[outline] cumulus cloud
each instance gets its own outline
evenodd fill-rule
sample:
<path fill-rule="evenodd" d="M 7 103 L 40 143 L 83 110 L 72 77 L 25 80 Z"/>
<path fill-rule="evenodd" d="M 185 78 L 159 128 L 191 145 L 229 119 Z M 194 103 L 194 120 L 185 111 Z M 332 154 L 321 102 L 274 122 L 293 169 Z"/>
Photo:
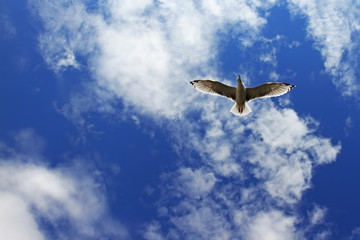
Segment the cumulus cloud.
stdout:
<path fill-rule="evenodd" d="M 181 184 L 180 189 L 180 191 L 186 191 L 187 193 L 188 194 L 198 198 L 210 192 L 214 186 L 216 182 L 216 179 L 213 172 L 206 172 L 202 169 L 193 171 L 192 169 L 188 168 L 182 168 L 178 170 L 179 174 L 178 179 Z"/>
<path fill-rule="evenodd" d="M 276 199 L 290 203 L 294 203 L 301 199 L 302 192 L 310 187 L 310 182 L 312 174 L 312 169 L 314 165 L 328 163 L 335 160 L 336 156 L 340 150 L 340 145 L 333 146 L 329 139 L 317 137 L 312 134 L 314 130 L 309 122 L 300 118 L 293 110 L 285 108 L 281 110 L 274 108 L 270 110 L 266 109 L 257 120 L 249 124 L 253 129 L 255 139 L 251 142 L 253 150 L 248 158 L 250 162 L 258 166 L 254 169 L 254 173 L 257 178 L 263 179 L 264 183 L 264 187 L 269 194 Z"/>
<path fill-rule="evenodd" d="M 182 166 L 174 172 L 165 175 L 164 194 L 158 202 L 159 218 L 146 225 L 143 235 L 146 239 L 262 239 L 264 232 L 275 239 L 295 239 L 303 234 L 301 229 L 297 229 L 299 218 L 295 210 L 305 190 L 310 188 L 314 166 L 334 161 L 341 148 L 339 144 L 333 144 L 330 139 L 315 135 L 317 124 L 312 118 L 302 118 L 291 108 L 281 109 L 270 100 L 254 101 L 251 106 L 256 114 L 243 118 L 234 118 L 229 112 L 230 105 L 229 100 L 198 95 L 189 85 L 187 80 L 200 77 L 215 79 L 218 74 L 214 63 L 217 59 L 222 36 L 231 31 L 245 47 L 251 46 L 254 39 L 261 34 L 261 28 L 266 23 L 265 14 L 277 1 L 201 1 L 197 2 L 189 1 L 180 3 L 176 1 L 126 1 L 121 4 L 117 1 L 106 2 L 95 11 L 88 11 L 82 1 L 65 1 L 61 5 L 54 1 L 33 1 L 42 19 L 46 30 L 40 37 L 40 44 L 45 61 L 55 70 L 68 48 L 76 55 L 86 56 L 93 80 L 86 83 L 92 89 L 101 89 L 112 96 L 77 94 L 60 111 L 72 121 L 81 121 L 85 112 L 93 111 L 112 113 L 112 103 L 120 98 L 129 114 L 134 111 L 141 116 L 145 115 L 157 120 L 163 129 L 168 132 L 180 157 L 185 158 L 181 164 L 186 165 L 194 152 L 199 158 L 196 166 Z M 270 51 L 260 52 L 256 59 L 267 62 L 276 60 L 276 51 L 270 47 Z M 325 64 L 331 66 L 339 56 L 335 55 Z M 57 40 L 41 42 L 41 38 Z M 109 107 L 98 110 L 103 104 Z M 290 213 L 286 213 L 286 209 L 291 209 Z"/>
<path fill-rule="evenodd" d="M 200 74 L 204 77 L 212 77 L 217 73 L 211 68 L 218 51 L 218 45 L 222 35 L 216 33 L 232 29 L 238 32 L 246 32 L 246 37 L 255 36 L 266 22 L 259 12 L 268 10 L 275 3 L 271 1 L 265 4 L 261 4 L 257 1 L 241 1 L 236 4 L 232 1 L 204 1 L 197 4 L 191 1 L 180 3 L 172 1 L 161 1 L 157 3 L 152 1 L 110 1 L 98 6 L 98 10 L 89 12 L 82 1 L 66 1 L 60 2 L 47 0 L 45 1 L 31 0 L 32 5 L 43 21 L 45 30 L 39 37 L 40 48 L 45 61 L 55 70 L 69 66 L 77 67 L 76 55 L 88 57 L 88 63 L 96 81 L 92 86 L 100 86 L 112 92 L 139 111 L 169 118 L 182 115 L 194 97 L 190 89 L 186 87 L 187 81 Z M 221 27 L 225 25 L 230 27 L 226 29 Z"/>
<path fill-rule="evenodd" d="M 227 225 L 218 227 L 229 236 L 222 239 L 242 238 L 247 239 L 263 239 L 261 233 L 266 232 L 275 239 L 298 239 L 305 235 L 304 229 L 296 227 L 303 218 L 295 214 L 287 214 L 281 210 L 284 205 L 291 208 L 301 199 L 303 192 L 311 187 L 311 179 L 314 166 L 333 161 L 340 149 L 340 145 L 333 145 L 326 139 L 313 135 L 315 125 L 301 119 L 290 109 L 281 109 L 273 108 L 269 109 L 265 104 L 257 109 L 262 117 L 257 118 L 248 123 L 243 132 L 251 131 L 246 140 L 242 137 L 231 137 L 236 146 L 232 147 L 231 156 L 236 156 L 235 164 L 246 167 L 246 173 L 231 175 L 231 183 L 226 184 L 222 176 L 226 176 L 221 170 L 221 165 L 212 164 L 212 160 L 208 158 L 203 159 L 207 164 L 211 164 L 214 168 L 216 181 L 222 183 L 215 186 L 211 194 L 206 196 L 202 203 L 211 209 L 215 223 L 219 221 L 226 221 Z M 320 224 L 322 211 L 315 211 L 310 221 Z M 283 134 L 279 134 L 276 141 L 284 141 L 281 145 L 271 138 L 271 134 L 277 134 L 277 130 Z M 334 153 L 319 158 L 318 153 L 324 150 Z M 247 185 L 245 180 L 254 177 L 260 181 Z M 286 128 L 282 130 L 282 126 L 286 126 L 287 120 L 292 122 L 291 129 Z M 262 118 L 269 116 L 267 124 L 262 123 Z M 265 221 L 276 217 L 278 225 L 271 221 Z M 179 231 L 187 231 L 178 224 Z M 189 210 L 185 210 L 177 214 L 186 214 Z M 233 217 L 227 218 L 221 214 L 228 214 Z M 218 139 L 218 145 L 222 145 L 222 140 Z M 224 161 L 232 162 L 231 157 Z M 186 196 L 184 202 L 190 201 Z M 229 132 L 223 135 L 232 136 Z M 210 205 L 206 201 L 214 201 Z M 179 205 L 173 207 L 178 210 Z M 272 123 L 270 116 L 274 118 Z M 204 236 L 208 237 L 207 232 Z M 210 195 L 216 193 L 216 196 Z M 276 129 L 280 125 L 280 129 Z M 289 141 L 287 145 L 285 141 Z M 219 218 L 224 220 L 217 220 Z"/>
<path fill-rule="evenodd" d="M 293 217 L 284 216 L 284 213 L 277 211 L 273 211 L 269 212 L 261 212 L 256 215 L 252 221 L 249 227 L 249 231 L 247 239 L 254 240 L 266 239 L 271 240 L 277 240 L 294 239 L 294 224 L 296 219 Z"/>
<path fill-rule="evenodd" d="M 51 226 L 54 230 L 51 234 L 59 238 L 98 239 L 99 237 L 110 236 L 121 238 L 127 238 L 127 231 L 121 224 L 111 219 L 107 213 L 106 200 L 102 192 L 97 188 L 93 179 L 87 175 L 83 175 L 71 168 L 50 168 L 43 163 L 41 157 L 37 154 L 10 148 L 2 144 L 0 150 L 0 211 L 1 215 L 0 234 L 0 239 L 48 239 L 47 226 Z M 45 142 L 32 129 L 25 129 L 15 134 L 15 140 L 20 142 L 21 149 L 28 143 L 29 147 Z M 26 143 L 25 138 L 34 140 Z M 44 225 L 45 221 L 49 225 Z"/>
<path fill-rule="evenodd" d="M 9 193 L 1 192 L 0 195 L 1 198 L 0 203 L 0 214 L 1 212 L 0 220 L 1 224 L 0 229 L 0 234 L 1 238 L 6 239 L 45 239 L 38 227 L 33 217 L 29 212 L 27 204 L 21 198 Z"/>
<path fill-rule="evenodd" d="M 216 130 L 217 134 L 211 134 L 211 138 L 206 137 L 209 133 L 188 125 L 189 133 L 172 127 L 178 137 L 182 135 L 182 140 L 178 140 L 178 144 L 182 144 L 187 151 L 197 151 L 201 156 L 201 166 L 195 170 L 188 168 L 181 168 L 175 176 L 165 178 L 164 192 L 171 192 L 170 197 L 167 193 L 159 201 L 159 213 L 166 209 L 166 214 L 159 214 L 162 219 L 166 218 L 167 224 L 157 228 L 152 233 L 158 233 L 165 239 L 264 239 L 264 235 L 270 239 L 302 239 L 311 231 L 313 226 L 323 224 L 323 219 L 326 212 L 325 208 L 318 206 L 309 212 L 309 220 L 305 219 L 296 212 L 296 207 L 302 197 L 304 191 L 310 188 L 314 166 L 334 161 L 340 149 L 340 145 L 333 145 L 328 138 L 319 137 L 314 134 L 318 125 L 311 118 L 302 119 L 290 108 L 280 109 L 270 101 L 257 103 L 253 106 L 258 115 L 248 119 L 242 119 L 240 124 L 238 119 L 223 117 L 228 110 L 224 108 L 223 104 L 215 104 L 213 109 L 206 108 L 210 113 L 204 113 L 197 122 L 207 125 L 212 132 Z M 212 152 L 220 151 L 225 143 L 229 149 L 229 154 L 219 161 Z M 317 232 L 318 240 L 323 236 L 330 236 L 328 231 Z M 224 164 L 238 170 L 230 173 L 224 170 Z M 212 111 L 217 112 L 218 124 Z M 294 209 L 290 213 L 287 209 Z"/>
<path fill-rule="evenodd" d="M 172 218 L 172 222 L 174 226 L 180 229 L 186 230 L 183 235 L 188 239 L 229 239 L 231 235 L 231 230 L 229 229 L 229 225 L 227 221 L 224 221 L 224 216 L 222 216 L 216 212 L 209 206 L 205 206 L 198 208 L 191 206 L 186 206 L 186 209 L 189 213 L 182 216 Z M 176 234 L 181 238 L 180 232 Z"/>

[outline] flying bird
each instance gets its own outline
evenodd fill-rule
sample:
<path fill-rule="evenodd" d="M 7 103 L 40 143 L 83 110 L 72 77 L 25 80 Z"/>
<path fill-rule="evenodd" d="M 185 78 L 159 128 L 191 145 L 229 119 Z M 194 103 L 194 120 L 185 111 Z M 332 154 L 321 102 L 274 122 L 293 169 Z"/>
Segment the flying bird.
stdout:
<path fill-rule="evenodd" d="M 240 116 L 244 116 L 252 112 L 251 108 L 245 103 L 249 101 L 258 98 L 264 98 L 281 96 L 296 86 L 286 83 L 270 82 L 259 85 L 260 86 L 246 88 L 243 83 L 239 74 L 237 87 L 229 86 L 217 81 L 209 80 L 194 80 L 190 82 L 196 89 L 202 92 L 214 95 L 224 96 L 236 102 L 231 109 L 230 112 L 236 115 Z"/>

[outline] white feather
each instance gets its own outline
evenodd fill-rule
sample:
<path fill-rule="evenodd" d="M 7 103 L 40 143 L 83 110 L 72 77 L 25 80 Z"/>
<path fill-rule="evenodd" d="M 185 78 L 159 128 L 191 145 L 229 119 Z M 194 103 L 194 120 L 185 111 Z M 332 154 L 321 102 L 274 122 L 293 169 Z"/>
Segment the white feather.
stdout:
<path fill-rule="evenodd" d="M 237 104 L 236 102 L 230 110 L 230 112 L 234 114 L 234 115 L 241 116 L 245 116 L 252 112 L 251 108 L 245 103 L 243 112 L 241 114 L 238 109 L 239 109 L 237 105 Z"/>

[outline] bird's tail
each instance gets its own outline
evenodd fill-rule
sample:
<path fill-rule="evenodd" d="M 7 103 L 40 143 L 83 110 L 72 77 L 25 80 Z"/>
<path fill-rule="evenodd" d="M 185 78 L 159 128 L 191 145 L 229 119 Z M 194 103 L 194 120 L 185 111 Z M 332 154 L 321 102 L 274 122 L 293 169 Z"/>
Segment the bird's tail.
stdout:
<path fill-rule="evenodd" d="M 234 114 L 235 115 L 240 116 L 244 116 L 252 112 L 251 108 L 245 103 L 243 112 L 241 113 L 240 114 L 239 107 L 238 108 L 237 103 L 235 103 L 231 109 L 230 112 Z"/>

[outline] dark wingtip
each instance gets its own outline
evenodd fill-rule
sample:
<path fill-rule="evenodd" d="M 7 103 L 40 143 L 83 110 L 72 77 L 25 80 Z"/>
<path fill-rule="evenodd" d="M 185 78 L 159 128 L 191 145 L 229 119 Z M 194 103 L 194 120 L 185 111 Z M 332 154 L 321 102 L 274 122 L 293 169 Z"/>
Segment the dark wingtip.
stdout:
<path fill-rule="evenodd" d="M 295 85 L 290 84 L 288 83 L 284 83 L 288 86 L 290 86 L 290 90 L 291 89 L 295 87 L 297 86 Z"/>
<path fill-rule="evenodd" d="M 192 84 L 194 87 L 194 83 L 198 82 L 200 80 L 194 80 L 189 82 L 191 83 L 189 84 Z"/>
<path fill-rule="evenodd" d="M 192 81 L 190 83 L 195 89 L 195 84 L 196 80 Z"/>

